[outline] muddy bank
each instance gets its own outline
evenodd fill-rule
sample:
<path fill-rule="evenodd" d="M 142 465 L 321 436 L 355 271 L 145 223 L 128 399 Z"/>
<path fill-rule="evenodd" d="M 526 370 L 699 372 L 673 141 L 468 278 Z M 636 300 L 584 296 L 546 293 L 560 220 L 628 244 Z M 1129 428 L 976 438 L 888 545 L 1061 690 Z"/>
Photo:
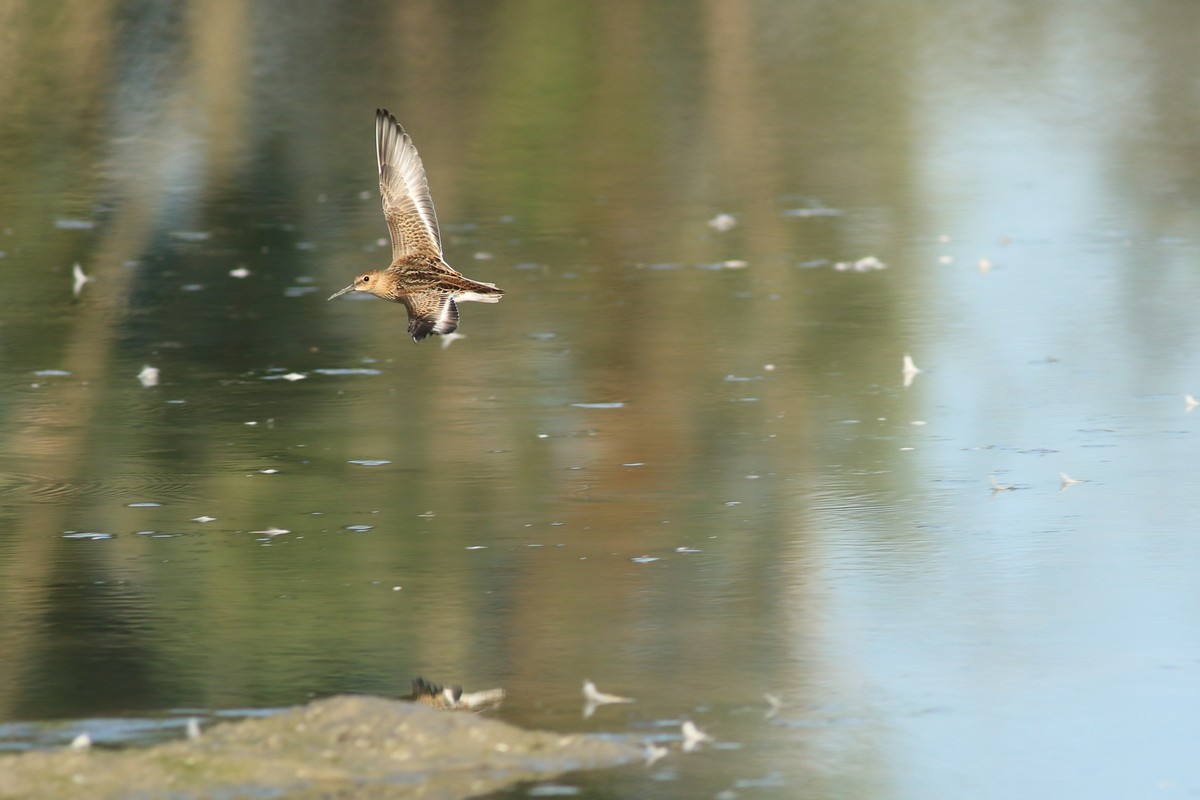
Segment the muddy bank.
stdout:
<path fill-rule="evenodd" d="M 334 697 L 273 716 L 215 725 L 196 740 L 172 742 L 142 749 L 35 752 L 0 758 L 0 798 L 127 798 L 170 797 L 174 800 L 241 797 L 302 799 L 357 798 L 465 798 L 492 791 L 517 781 L 544 779 L 568 771 L 618 765 L 640 759 L 640 748 L 634 743 L 584 736 L 525 731 L 504 723 L 469 714 L 438 711 L 414 704 L 372 697 Z"/>

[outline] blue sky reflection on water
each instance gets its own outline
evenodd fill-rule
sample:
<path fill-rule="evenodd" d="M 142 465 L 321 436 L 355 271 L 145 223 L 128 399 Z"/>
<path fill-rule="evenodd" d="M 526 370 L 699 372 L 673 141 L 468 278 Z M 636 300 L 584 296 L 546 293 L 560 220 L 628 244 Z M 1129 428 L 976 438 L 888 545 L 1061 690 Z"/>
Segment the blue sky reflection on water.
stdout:
<path fill-rule="evenodd" d="M 921 369 L 894 432 L 911 419 L 925 423 L 895 437 L 898 451 L 884 469 L 910 472 L 911 497 L 872 494 L 868 476 L 828 511 L 815 510 L 813 528 L 821 530 L 831 598 L 823 632 L 877 704 L 890 745 L 885 767 L 894 797 L 1091 797 L 1176 796 L 1196 786 L 1200 648 L 1194 629 L 1200 607 L 1196 432 L 1200 417 L 1187 412 L 1183 396 L 1200 388 L 1195 309 L 1200 298 L 1195 197 L 1184 198 L 1185 212 L 1150 217 L 1148 208 L 1179 187 L 1141 182 L 1117 145 L 1134 155 L 1157 144 L 1113 128 L 1108 107 L 1072 97 L 1060 108 L 1058 92 L 1029 92 L 1017 99 L 970 81 L 926 104 L 918 172 L 928 225 L 896 268 L 925 277 L 903 289 L 914 335 L 896 348 L 897 382 L 901 350 L 911 350 Z M 1092 70 L 1106 49 L 1097 44 L 1086 59 L 1040 80 L 1065 87 L 1098 89 Z M 873 520 L 861 512 L 864 498 L 888 509 Z M 1018 490 L 989 492 L 990 475 Z M 1063 489 L 1059 472 L 1084 481 Z M 1128 81 L 1111 91 L 1133 99 Z"/>

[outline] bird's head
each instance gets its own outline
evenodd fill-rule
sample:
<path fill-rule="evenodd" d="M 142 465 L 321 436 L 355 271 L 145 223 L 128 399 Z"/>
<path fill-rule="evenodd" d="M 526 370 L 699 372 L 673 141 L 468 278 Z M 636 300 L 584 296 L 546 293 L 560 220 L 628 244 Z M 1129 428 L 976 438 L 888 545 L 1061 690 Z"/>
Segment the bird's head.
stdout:
<path fill-rule="evenodd" d="M 353 283 L 330 296 L 328 301 L 352 291 L 363 292 L 378 293 L 379 278 L 380 272 L 378 269 L 360 274 Z"/>

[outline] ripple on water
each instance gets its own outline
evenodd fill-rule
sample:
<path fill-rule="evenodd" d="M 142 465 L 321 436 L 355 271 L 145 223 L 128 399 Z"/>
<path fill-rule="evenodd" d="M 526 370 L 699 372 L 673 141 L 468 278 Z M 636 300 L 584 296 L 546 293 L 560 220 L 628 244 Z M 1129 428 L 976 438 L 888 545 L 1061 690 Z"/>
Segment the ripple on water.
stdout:
<path fill-rule="evenodd" d="M 356 375 L 366 375 L 371 376 L 383 374 L 381 370 L 372 368 L 320 368 L 313 371 L 319 374 L 329 376 Z"/>
<path fill-rule="evenodd" d="M 160 498 L 155 501 L 136 501 L 128 504 L 131 508 L 161 506 L 165 501 L 194 499 L 197 495 L 196 484 L 180 480 L 176 475 L 115 474 L 95 479 L 78 480 L 57 478 L 47 476 L 12 472 L 0 474 L 0 493 L 10 497 L 23 498 L 34 503 L 52 503 L 74 498 L 85 497 L 114 498 L 135 496 Z"/>

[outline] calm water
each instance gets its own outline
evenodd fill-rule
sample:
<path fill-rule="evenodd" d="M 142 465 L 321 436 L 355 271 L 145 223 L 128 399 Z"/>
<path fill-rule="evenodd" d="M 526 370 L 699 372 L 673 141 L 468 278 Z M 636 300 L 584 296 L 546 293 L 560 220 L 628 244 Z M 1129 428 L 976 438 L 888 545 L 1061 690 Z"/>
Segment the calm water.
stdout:
<path fill-rule="evenodd" d="M 0 9 L 0 537 L 0 749 L 55 745 L 84 729 L 114 745 L 178 734 L 182 719 L 282 706 L 332 692 L 404 693 L 412 675 L 510 692 L 501 718 L 536 728 L 617 732 L 670 741 L 690 717 L 718 739 L 705 754 L 562 780 L 588 797 L 850 798 L 1189 797 L 1200 791 L 1199 416 L 1184 399 L 1200 393 L 1196 308 L 1200 305 L 1199 9 L 1184 3 L 677 3 L 327 4 L 302 14 L 282 5 L 77 2 Z M 427 165 L 451 264 L 509 292 L 499 306 L 465 305 L 460 341 L 411 343 L 401 308 L 369 298 L 323 299 L 388 256 L 374 170 L 373 110 L 384 105 L 408 127 Z M 581 717 L 582 679 L 639 700 Z M 73 263 L 95 279 L 72 294 Z M 138 382 L 144 365 L 160 370 L 157 387 Z M 904 387 L 904 354 L 922 370 Z"/>

